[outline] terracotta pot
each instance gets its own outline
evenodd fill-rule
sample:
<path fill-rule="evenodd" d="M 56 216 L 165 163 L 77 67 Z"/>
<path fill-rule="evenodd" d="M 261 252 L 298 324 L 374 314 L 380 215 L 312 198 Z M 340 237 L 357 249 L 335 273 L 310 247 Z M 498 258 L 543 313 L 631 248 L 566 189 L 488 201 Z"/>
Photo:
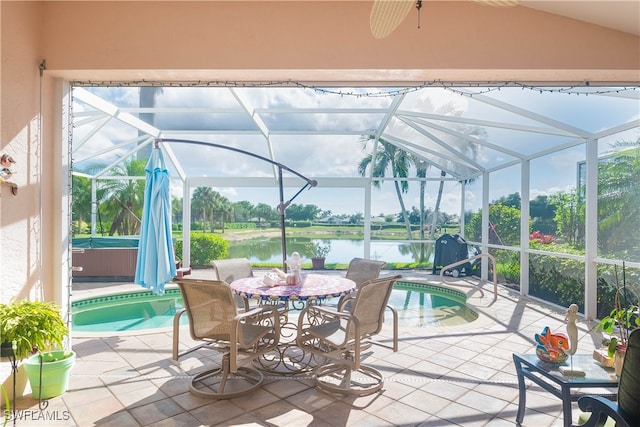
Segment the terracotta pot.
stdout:
<path fill-rule="evenodd" d="M 312 263 L 312 266 L 314 270 L 323 270 L 325 267 L 325 259 L 323 256 L 322 258 L 316 257 L 312 257 L 311 259 Z"/>

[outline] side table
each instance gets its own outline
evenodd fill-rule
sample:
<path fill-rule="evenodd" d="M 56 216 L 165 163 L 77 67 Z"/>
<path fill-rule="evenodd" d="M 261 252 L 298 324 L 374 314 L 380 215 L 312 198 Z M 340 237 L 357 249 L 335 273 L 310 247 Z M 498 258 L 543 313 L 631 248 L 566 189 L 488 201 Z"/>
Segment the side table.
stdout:
<path fill-rule="evenodd" d="M 585 371 L 585 376 L 564 376 L 558 369 L 562 366 L 569 366 L 571 358 L 562 364 L 554 364 L 542 361 L 534 354 L 514 354 L 513 358 L 517 374 L 519 390 L 519 400 L 516 418 L 516 424 L 521 425 L 524 417 L 526 401 L 526 390 L 525 377 L 535 383 L 561 400 L 563 409 L 563 423 L 564 427 L 570 427 L 572 422 L 572 413 L 571 404 L 584 394 L 577 389 L 590 388 L 616 388 L 610 393 L 601 395 L 615 401 L 617 394 L 618 379 L 612 368 L 604 368 L 595 361 L 591 354 L 573 354 L 573 366 Z"/>

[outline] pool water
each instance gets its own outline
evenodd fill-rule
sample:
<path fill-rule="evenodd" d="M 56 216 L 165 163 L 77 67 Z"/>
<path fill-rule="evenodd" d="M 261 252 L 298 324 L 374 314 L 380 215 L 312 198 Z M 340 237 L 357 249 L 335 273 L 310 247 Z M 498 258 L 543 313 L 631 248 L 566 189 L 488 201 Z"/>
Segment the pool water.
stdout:
<path fill-rule="evenodd" d="M 171 327 L 175 313 L 183 307 L 181 295 L 178 289 L 167 289 L 164 295 L 155 295 L 149 291 L 110 295 L 72 302 L 72 330 L 82 332 L 111 332 L 166 328 Z M 181 319 L 182 324 L 187 324 L 188 320 L 185 314 Z"/>
<path fill-rule="evenodd" d="M 178 289 L 166 289 L 165 295 L 155 295 L 149 291 L 145 291 L 96 297 L 72 302 L 72 331 L 90 333 L 137 331 L 172 327 L 174 314 L 183 307 L 181 295 Z M 469 323 L 477 319 L 478 314 L 466 306 L 466 296 L 463 292 L 420 281 L 396 281 L 389 303 L 398 311 L 399 327 L 455 326 Z M 188 320 L 186 315 L 181 318 L 181 324 L 187 324 Z"/>
<path fill-rule="evenodd" d="M 418 327 L 451 326 L 463 325 L 472 322 L 478 318 L 478 314 L 466 305 L 466 294 L 456 290 L 424 282 L 412 281 L 397 281 L 389 301 L 390 305 L 398 311 L 399 327 Z"/>

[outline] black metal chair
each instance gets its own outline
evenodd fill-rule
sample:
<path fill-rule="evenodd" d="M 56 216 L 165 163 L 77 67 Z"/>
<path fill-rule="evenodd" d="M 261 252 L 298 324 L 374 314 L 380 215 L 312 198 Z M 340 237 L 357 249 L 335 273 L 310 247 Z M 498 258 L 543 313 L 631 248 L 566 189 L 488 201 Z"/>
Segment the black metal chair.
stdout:
<path fill-rule="evenodd" d="M 617 402 L 613 402 L 603 397 L 590 395 L 581 397 L 578 401 L 580 409 L 591 414 L 589 418 L 581 427 L 603 426 L 610 417 L 617 427 L 635 427 L 640 426 L 640 329 L 636 329 L 630 334 L 624 362 L 619 381 Z"/>

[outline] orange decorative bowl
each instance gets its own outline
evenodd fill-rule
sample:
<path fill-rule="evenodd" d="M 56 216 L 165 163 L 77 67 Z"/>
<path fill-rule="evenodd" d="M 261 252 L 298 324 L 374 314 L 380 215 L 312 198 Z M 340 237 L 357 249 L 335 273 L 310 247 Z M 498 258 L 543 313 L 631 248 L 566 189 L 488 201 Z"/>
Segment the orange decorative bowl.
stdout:
<path fill-rule="evenodd" d="M 540 348 L 536 348 L 536 353 L 539 359 L 546 362 L 556 364 L 561 364 L 565 362 L 568 358 L 568 354 L 567 354 L 560 350 L 550 352 Z"/>

